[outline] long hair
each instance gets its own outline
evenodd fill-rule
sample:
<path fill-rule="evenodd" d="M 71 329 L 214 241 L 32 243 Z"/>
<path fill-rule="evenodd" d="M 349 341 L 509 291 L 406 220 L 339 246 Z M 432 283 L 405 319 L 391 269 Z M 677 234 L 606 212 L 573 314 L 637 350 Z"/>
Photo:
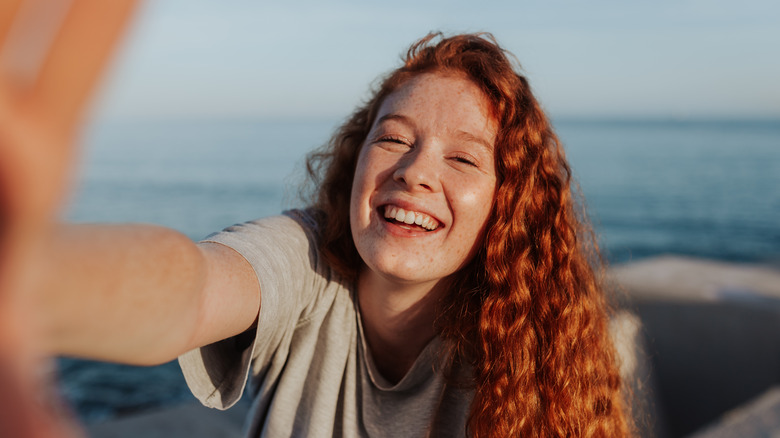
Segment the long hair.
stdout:
<path fill-rule="evenodd" d="M 571 187 L 571 172 L 551 124 L 536 101 L 525 78 L 516 71 L 510 58 L 489 34 L 467 34 L 447 38 L 432 33 L 411 46 L 401 67 L 387 75 L 371 98 L 344 123 L 325 148 L 308 156 L 307 168 L 318 189 L 313 205 L 321 212 L 322 234 L 321 251 L 332 267 L 347 278 L 355 278 L 362 263 L 351 237 L 349 222 L 350 195 L 358 154 L 383 100 L 412 77 L 429 71 L 463 74 L 481 89 L 499 126 L 495 147 L 496 191 L 493 208 L 485 227 L 484 237 L 473 260 L 450 279 L 452 286 L 441 304 L 435 324 L 453 362 L 470 363 L 475 391 L 467 426 L 472 436 L 626 436 L 629 430 L 613 348 L 608 334 L 606 305 L 599 280 L 602 265 L 595 240 Z"/>

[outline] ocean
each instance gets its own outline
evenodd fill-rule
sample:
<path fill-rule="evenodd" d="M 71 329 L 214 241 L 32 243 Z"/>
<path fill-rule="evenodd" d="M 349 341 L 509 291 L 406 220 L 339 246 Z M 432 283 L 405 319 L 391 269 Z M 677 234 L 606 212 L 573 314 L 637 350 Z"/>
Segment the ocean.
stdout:
<path fill-rule="evenodd" d="M 554 121 L 604 253 L 612 265 L 666 253 L 742 263 L 757 263 L 780 269 L 780 120 L 631 120 L 563 119 Z M 83 137 L 84 146 L 72 197 L 64 217 L 77 222 L 149 222 L 176 228 L 196 240 L 232 224 L 277 213 L 283 209 L 302 205 L 298 195 L 306 152 L 326 142 L 338 121 L 199 120 L 195 121 L 160 121 L 106 122 L 92 126 Z M 59 358 L 60 390 L 82 420 L 89 424 L 119 415 L 192 399 L 175 363 L 143 368 Z"/>

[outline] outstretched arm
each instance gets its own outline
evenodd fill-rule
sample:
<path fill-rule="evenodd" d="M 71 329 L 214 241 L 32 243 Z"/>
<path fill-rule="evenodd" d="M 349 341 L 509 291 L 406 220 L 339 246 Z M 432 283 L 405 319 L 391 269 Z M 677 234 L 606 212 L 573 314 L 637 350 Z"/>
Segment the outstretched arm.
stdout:
<path fill-rule="evenodd" d="M 227 247 L 212 243 L 197 245 L 185 236 L 173 230 L 151 225 L 68 225 L 57 228 L 49 241 L 45 279 L 36 289 L 36 310 L 46 352 L 145 365 L 165 362 L 189 350 L 239 333 L 251 327 L 257 316 L 260 302 L 259 287 L 252 267 L 237 253 Z"/>
<path fill-rule="evenodd" d="M 177 232 L 153 226 L 60 226 L 52 222 L 65 189 L 74 148 L 89 99 L 136 2 L 129 0 L 3 0 L 0 6 L 0 360 L 5 361 L 12 357 L 31 358 L 43 354 L 66 354 L 133 363 L 154 363 L 170 359 L 188 349 L 234 334 L 251 326 L 258 311 L 259 296 L 251 267 L 233 251 L 215 244 L 199 247 Z M 19 369 L 31 368 L 22 360 L 14 360 Z"/>

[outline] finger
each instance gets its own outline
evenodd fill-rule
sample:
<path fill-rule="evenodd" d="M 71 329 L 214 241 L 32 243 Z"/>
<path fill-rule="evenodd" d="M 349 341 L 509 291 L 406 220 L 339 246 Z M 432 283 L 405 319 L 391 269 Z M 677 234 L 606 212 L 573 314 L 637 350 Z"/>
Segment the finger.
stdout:
<path fill-rule="evenodd" d="M 134 9 L 135 0 L 74 0 L 58 35 L 51 48 L 38 76 L 34 99 L 38 103 L 40 108 L 45 108 L 56 120 L 60 120 L 64 127 L 69 127 L 77 122 L 91 93 L 115 46 L 128 23 Z"/>
<path fill-rule="evenodd" d="M 3 0 L 0 4 L 0 48 L 2 48 L 6 40 L 7 35 L 10 28 L 15 19 L 22 1 L 23 0 Z"/>
<path fill-rule="evenodd" d="M 72 0 L 24 0 L 19 6 L 8 29 L 0 55 L 0 67 L 11 91 L 20 97 L 24 97 L 33 87 L 51 46 L 54 41 L 71 6 Z"/>

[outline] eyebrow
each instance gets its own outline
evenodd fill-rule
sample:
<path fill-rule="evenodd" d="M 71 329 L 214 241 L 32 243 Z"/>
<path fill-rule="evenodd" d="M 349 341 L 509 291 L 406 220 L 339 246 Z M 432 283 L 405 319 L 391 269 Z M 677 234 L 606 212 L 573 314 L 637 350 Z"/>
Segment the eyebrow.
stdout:
<path fill-rule="evenodd" d="M 383 116 L 376 120 L 376 124 L 378 125 L 386 121 L 393 120 L 397 120 L 403 123 L 413 127 L 415 126 L 414 122 L 409 117 L 399 114 L 394 113 L 390 113 Z"/>
<path fill-rule="evenodd" d="M 469 142 L 475 143 L 483 147 L 487 152 L 493 152 L 494 146 L 484 139 L 466 131 L 460 130 L 456 130 L 455 135 L 462 140 Z M 403 115 L 395 113 L 389 113 L 377 119 L 376 125 L 379 125 L 386 121 L 396 120 L 413 128 L 417 126 L 412 119 Z"/>
<path fill-rule="evenodd" d="M 477 144 L 481 146 L 487 151 L 492 153 L 495 147 L 486 140 L 480 137 L 474 135 L 466 131 L 459 130 L 455 132 L 457 136 L 465 141 L 472 142 Z"/>

